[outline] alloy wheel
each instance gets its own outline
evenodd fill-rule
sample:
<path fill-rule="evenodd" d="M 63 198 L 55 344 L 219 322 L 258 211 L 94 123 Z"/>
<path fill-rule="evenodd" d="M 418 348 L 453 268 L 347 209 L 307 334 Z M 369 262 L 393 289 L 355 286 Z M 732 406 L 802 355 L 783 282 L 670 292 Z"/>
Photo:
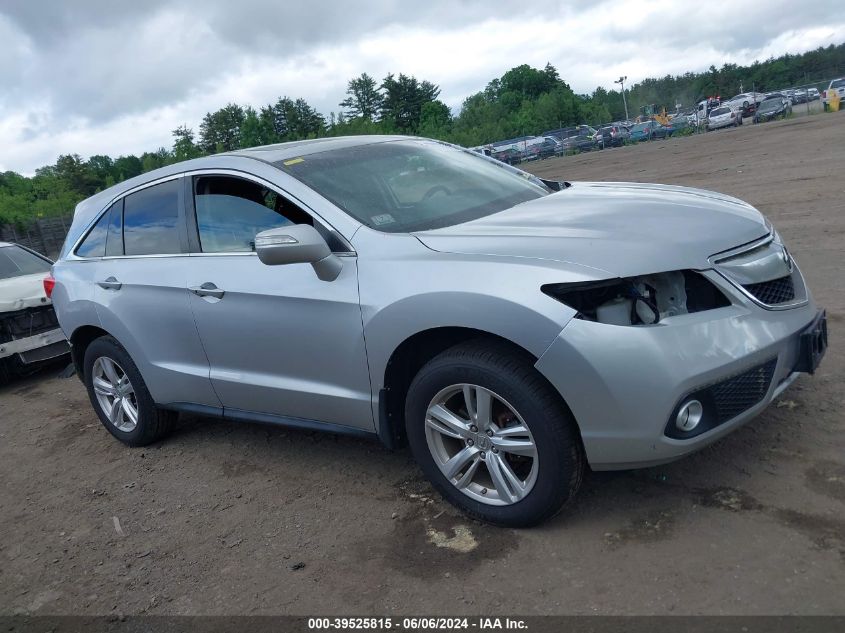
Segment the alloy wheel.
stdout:
<path fill-rule="evenodd" d="M 92 377 L 93 389 L 99 406 L 114 427 L 123 432 L 132 432 L 138 424 L 138 403 L 134 389 L 128 376 L 121 366 L 111 358 L 103 356 L 96 359 L 92 367 Z"/>
<path fill-rule="evenodd" d="M 517 411 L 503 398 L 489 389 L 474 384 L 454 384 L 440 391 L 431 401 L 426 412 L 425 427 L 427 444 L 431 454 L 444 476 L 462 493 L 477 501 L 491 505 L 510 505 L 518 502 L 528 495 L 536 482 L 539 465 L 535 441 L 527 425 Z"/>

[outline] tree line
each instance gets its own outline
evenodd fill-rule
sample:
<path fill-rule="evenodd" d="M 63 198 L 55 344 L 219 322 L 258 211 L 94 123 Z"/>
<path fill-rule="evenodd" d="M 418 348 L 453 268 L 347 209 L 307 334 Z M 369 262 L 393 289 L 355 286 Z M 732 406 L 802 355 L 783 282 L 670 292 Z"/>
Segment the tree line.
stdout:
<path fill-rule="evenodd" d="M 173 147 L 115 158 L 101 154 L 84 159 L 76 154 L 60 155 L 55 164 L 39 168 L 31 178 L 10 171 L 0 174 L 0 223 L 22 223 L 32 218 L 71 212 L 77 202 L 118 182 L 165 165 L 213 153 L 280 142 L 331 136 L 366 134 L 410 134 L 450 141 L 468 147 L 582 123 L 597 125 L 625 118 L 621 91 L 599 87 L 590 94 L 576 94 L 550 63 L 541 69 L 521 64 L 489 82 L 484 89 L 466 98 L 455 115 L 440 98 L 440 88 L 432 82 L 403 74 L 389 74 L 380 81 L 365 73 L 349 81 L 338 111 L 324 115 L 302 98 L 283 97 L 261 107 L 231 103 L 204 116 L 196 131 L 184 124 L 173 131 Z M 690 107 L 706 96 L 717 95 L 728 97 L 741 91 L 764 91 L 821 81 L 845 72 L 845 43 L 795 55 L 789 54 L 744 66 L 728 64 L 702 72 L 645 79 L 626 88 L 629 116 L 634 117 L 648 104 L 673 110 L 676 102 Z"/>

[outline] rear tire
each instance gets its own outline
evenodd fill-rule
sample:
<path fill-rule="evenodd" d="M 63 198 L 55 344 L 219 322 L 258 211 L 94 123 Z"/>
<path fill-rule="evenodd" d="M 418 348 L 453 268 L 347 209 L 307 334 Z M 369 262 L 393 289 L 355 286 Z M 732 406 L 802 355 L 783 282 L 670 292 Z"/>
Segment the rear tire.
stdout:
<path fill-rule="evenodd" d="M 581 483 L 586 461 L 579 433 L 573 417 L 555 390 L 535 369 L 531 358 L 525 353 L 504 343 L 476 340 L 460 344 L 441 353 L 424 366 L 412 381 L 406 399 L 405 416 L 407 437 L 415 458 L 434 487 L 450 502 L 472 517 L 501 526 L 525 527 L 537 524 L 557 514 L 576 493 Z M 447 478 L 448 462 L 460 453 L 477 450 L 463 468 Z M 431 413 L 438 405 L 454 416 L 444 436 L 443 424 Z M 481 404 L 484 393 L 489 398 L 487 407 Z M 519 450 L 507 443 L 520 442 Z M 448 435 L 457 428 L 464 431 Z"/>
<path fill-rule="evenodd" d="M 101 422 L 112 435 L 128 446 L 144 446 L 159 440 L 171 431 L 178 417 L 177 413 L 158 409 L 155 404 L 138 369 L 125 349 L 112 336 L 104 336 L 93 341 L 86 349 L 83 366 L 85 384 L 93 407 Z"/>

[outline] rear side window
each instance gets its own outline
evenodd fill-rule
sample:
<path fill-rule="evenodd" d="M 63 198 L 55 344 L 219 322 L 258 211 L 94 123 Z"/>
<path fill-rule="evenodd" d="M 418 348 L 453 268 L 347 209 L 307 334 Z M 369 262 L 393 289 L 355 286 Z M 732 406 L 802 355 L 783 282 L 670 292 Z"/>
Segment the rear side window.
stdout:
<path fill-rule="evenodd" d="M 176 179 L 155 185 L 125 197 L 124 201 L 123 230 L 124 251 L 126 255 L 174 254 L 182 252 L 178 230 L 179 214 L 179 194 L 180 180 Z"/>
<path fill-rule="evenodd" d="M 105 254 L 107 234 L 108 234 L 109 211 L 106 211 L 94 226 L 83 241 L 78 247 L 76 251 L 76 256 L 87 258 L 92 258 L 103 257 Z"/>
<path fill-rule="evenodd" d="M 0 247 L 0 279 L 5 279 L 39 273 L 47 273 L 51 267 L 51 263 L 36 255 L 17 246 L 9 246 L 7 247 Z"/>

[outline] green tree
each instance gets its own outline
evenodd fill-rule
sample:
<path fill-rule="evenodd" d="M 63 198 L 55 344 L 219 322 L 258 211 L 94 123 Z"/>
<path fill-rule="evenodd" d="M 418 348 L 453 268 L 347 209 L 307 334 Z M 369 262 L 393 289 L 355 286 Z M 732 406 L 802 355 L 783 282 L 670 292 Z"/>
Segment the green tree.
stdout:
<path fill-rule="evenodd" d="M 440 92 L 439 87 L 427 81 L 419 81 L 414 77 L 401 74 L 396 79 L 393 74 L 388 74 L 382 84 L 381 88 L 384 92 L 384 99 L 381 106 L 381 116 L 383 120 L 391 125 L 397 132 L 405 134 L 415 134 L 419 128 L 423 104 L 437 100 Z"/>
<path fill-rule="evenodd" d="M 200 126 L 200 137 L 199 146 L 204 152 L 211 153 L 216 151 L 220 148 L 224 151 L 231 151 L 240 147 L 240 134 L 245 115 L 244 108 L 231 102 L 223 108 L 213 113 L 206 113 Z"/>
<path fill-rule="evenodd" d="M 183 124 L 172 131 L 174 142 L 172 154 L 174 160 L 178 162 L 198 157 L 202 155 L 202 150 L 194 143 L 194 133 L 192 129 Z"/>
<path fill-rule="evenodd" d="M 349 81 L 346 93 L 347 97 L 339 104 L 341 108 L 346 108 L 350 117 L 359 117 L 370 120 L 376 120 L 382 107 L 383 97 L 379 90 L 375 79 L 363 72 L 360 76 Z"/>

